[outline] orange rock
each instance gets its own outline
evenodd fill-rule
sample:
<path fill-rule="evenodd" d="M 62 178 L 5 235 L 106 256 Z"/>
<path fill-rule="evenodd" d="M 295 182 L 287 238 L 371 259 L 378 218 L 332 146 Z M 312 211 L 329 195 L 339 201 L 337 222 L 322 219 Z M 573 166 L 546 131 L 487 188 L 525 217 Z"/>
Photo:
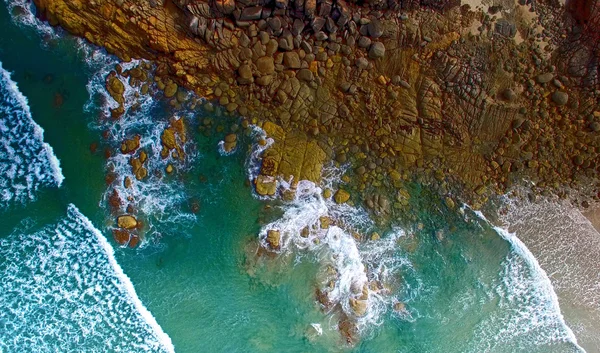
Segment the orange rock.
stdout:
<path fill-rule="evenodd" d="M 123 245 L 127 244 L 130 240 L 130 234 L 128 231 L 120 229 L 114 229 L 113 232 L 113 236 L 115 240 L 118 244 Z"/>

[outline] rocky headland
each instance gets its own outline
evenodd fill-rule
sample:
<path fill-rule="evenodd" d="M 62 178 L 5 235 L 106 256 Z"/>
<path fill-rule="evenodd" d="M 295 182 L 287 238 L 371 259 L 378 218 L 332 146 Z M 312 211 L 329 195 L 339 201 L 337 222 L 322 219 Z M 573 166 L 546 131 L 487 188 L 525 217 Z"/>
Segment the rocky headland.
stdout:
<path fill-rule="evenodd" d="M 35 0 L 40 16 L 128 61 L 133 58 L 149 59 L 156 64 L 154 75 L 147 74 L 144 67 L 128 72 L 129 79 L 161 87 L 165 97 L 176 101 L 181 86 L 223 106 L 228 111 L 258 125 L 266 124 L 277 142 L 267 151 L 261 181 L 273 175 L 318 181 L 320 165 L 329 159 L 352 165 L 352 190 L 393 187 L 417 174 L 422 179 L 438 180 L 442 193 L 451 194 L 450 181 L 461 186 L 462 197 L 479 207 L 492 192 L 503 192 L 520 179 L 532 180 L 539 188 L 559 190 L 565 185 L 574 186 L 586 177 L 595 179 L 598 163 L 600 120 L 598 65 L 597 2 L 573 0 L 566 7 L 556 2 L 516 3 L 508 1 L 471 5 L 444 1 L 400 2 L 395 0 L 362 2 L 328 1 L 158 1 L 89 1 Z M 123 102 L 122 91 L 114 71 L 107 79 L 107 87 L 117 102 Z M 268 186 L 258 185 L 260 192 L 273 193 Z"/>

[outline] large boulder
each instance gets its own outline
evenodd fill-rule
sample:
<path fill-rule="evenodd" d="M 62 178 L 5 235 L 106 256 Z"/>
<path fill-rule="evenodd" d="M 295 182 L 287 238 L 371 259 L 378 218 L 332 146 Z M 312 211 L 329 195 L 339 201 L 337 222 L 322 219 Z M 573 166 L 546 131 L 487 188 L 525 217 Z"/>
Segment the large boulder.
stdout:
<path fill-rule="evenodd" d="M 377 19 L 373 19 L 367 26 L 369 36 L 373 38 L 378 38 L 382 36 L 384 31 L 382 23 L 378 20 Z"/>
<path fill-rule="evenodd" d="M 242 64 L 238 69 L 238 75 L 239 75 L 238 79 L 238 83 L 241 84 L 248 84 L 252 82 L 253 82 L 253 78 L 252 71 L 251 67 L 247 64 Z"/>
<path fill-rule="evenodd" d="M 178 88 L 177 84 L 173 82 L 172 82 L 168 84 L 167 84 L 164 91 L 164 95 L 167 99 L 168 98 L 174 97 L 177 92 Z"/>
<path fill-rule="evenodd" d="M 342 189 L 340 189 L 335 193 L 334 198 L 335 202 L 338 204 L 342 204 L 347 202 L 350 198 L 350 194 L 346 191 Z"/>
<path fill-rule="evenodd" d="M 270 247 L 270 248 L 275 249 L 275 250 L 280 249 L 280 244 L 281 236 L 279 231 L 275 230 L 270 230 L 267 232 L 267 236 L 266 240 Z"/>
<path fill-rule="evenodd" d="M 552 100 L 556 105 L 561 106 L 566 105 L 569 97 L 567 93 L 563 91 L 555 91 L 552 95 Z"/>
<path fill-rule="evenodd" d="M 122 104 L 124 101 L 124 93 L 125 89 L 124 84 L 115 76 L 111 76 L 108 80 L 106 87 L 109 93 L 114 100 L 118 103 Z"/>
<path fill-rule="evenodd" d="M 372 59 L 376 59 L 384 57 L 385 53 L 385 47 L 383 43 L 379 42 L 374 42 L 371 46 L 369 52 L 369 57 Z"/>
<path fill-rule="evenodd" d="M 223 147 L 224 151 L 228 153 L 233 151 L 236 148 L 237 144 L 237 135 L 235 134 L 227 134 L 229 135 L 225 136 Z"/>
<path fill-rule="evenodd" d="M 277 181 L 272 177 L 263 175 L 259 175 L 254 182 L 257 193 L 262 196 L 274 196 L 276 192 L 277 186 Z"/>
<path fill-rule="evenodd" d="M 134 138 L 124 140 L 121 145 L 121 152 L 124 154 L 130 154 L 136 151 L 140 146 L 140 142 L 141 138 L 139 134 L 133 137 Z"/>
<path fill-rule="evenodd" d="M 273 74 L 275 71 L 274 61 L 273 57 L 264 56 L 259 58 L 256 62 L 256 64 L 258 71 L 264 74 Z"/>
<path fill-rule="evenodd" d="M 136 228 L 138 223 L 137 222 L 136 218 L 130 215 L 122 215 L 117 218 L 117 224 L 119 228 L 128 229 L 132 229 Z"/>
<path fill-rule="evenodd" d="M 288 52 L 284 53 L 283 62 L 285 67 L 293 69 L 297 69 L 301 68 L 301 62 L 299 58 L 298 53 L 293 51 Z"/>

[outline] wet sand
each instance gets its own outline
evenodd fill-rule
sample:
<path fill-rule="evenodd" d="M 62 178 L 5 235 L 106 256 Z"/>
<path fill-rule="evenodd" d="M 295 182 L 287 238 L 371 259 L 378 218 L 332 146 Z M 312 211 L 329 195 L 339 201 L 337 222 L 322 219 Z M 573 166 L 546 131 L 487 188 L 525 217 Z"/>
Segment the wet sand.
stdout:
<path fill-rule="evenodd" d="M 561 309 L 567 323 L 577 337 L 580 345 L 589 353 L 600 353 L 600 209 L 587 211 L 583 213 L 567 204 L 546 201 L 534 204 L 527 202 L 512 202 L 507 214 L 501 217 L 501 221 L 520 238 L 534 255 L 548 275 L 558 296 Z"/>
<path fill-rule="evenodd" d="M 600 235 L 600 207 L 596 207 L 596 208 L 585 211 L 581 213 L 589 220 L 592 225 Z"/>

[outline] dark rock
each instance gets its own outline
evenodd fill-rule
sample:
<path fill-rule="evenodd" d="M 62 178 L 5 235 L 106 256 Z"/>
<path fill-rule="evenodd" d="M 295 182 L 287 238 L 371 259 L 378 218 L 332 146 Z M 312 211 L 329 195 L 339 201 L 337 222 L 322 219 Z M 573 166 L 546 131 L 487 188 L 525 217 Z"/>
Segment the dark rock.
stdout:
<path fill-rule="evenodd" d="M 373 38 L 378 38 L 382 36 L 383 34 L 383 26 L 379 20 L 375 19 L 374 18 L 367 26 L 369 36 Z"/>
<path fill-rule="evenodd" d="M 311 71 L 307 69 L 300 69 L 296 75 L 297 78 L 302 81 L 306 81 L 308 82 L 313 80 L 314 78 L 312 71 Z"/>
<path fill-rule="evenodd" d="M 285 51 L 293 50 L 294 46 L 293 45 L 293 38 L 290 32 L 286 30 L 285 30 L 281 37 L 279 41 L 279 48 L 280 48 Z"/>
<path fill-rule="evenodd" d="M 356 42 L 354 37 L 353 36 L 349 36 L 346 40 L 346 44 L 349 48 L 353 48 L 355 46 L 355 42 Z"/>
<path fill-rule="evenodd" d="M 319 12 L 318 10 L 318 15 L 322 17 L 329 17 L 330 14 L 332 9 L 332 1 L 330 0 L 325 0 L 320 3 Z"/>
<path fill-rule="evenodd" d="M 367 59 L 363 57 L 359 57 L 361 58 L 356 59 L 356 66 L 360 69 L 365 69 L 367 68 L 369 63 Z"/>
<path fill-rule="evenodd" d="M 243 9 L 241 14 L 240 16 L 240 20 L 244 21 L 259 20 L 261 17 L 262 11 L 262 7 L 258 6 L 254 6 L 250 7 L 247 7 Z"/>
<path fill-rule="evenodd" d="M 326 33 L 322 31 L 320 31 L 316 33 L 315 38 L 320 41 L 324 41 L 328 39 L 328 37 Z"/>
<path fill-rule="evenodd" d="M 292 34 L 295 36 L 301 34 L 304 29 L 305 25 L 303 21 L 299 19 L 295 19 L 292 26 Z"/>
<path fill-rule="evenodd" d="M 321 17 L 317 17 L 312 21 L 311 25 L 313 32 L 317 33 L 318 32 L 323 28 L 326 22 L 327 21 L 323 18 Z"/>
<path fill-rule="evenodd" d="M 369 57 L 373 59 L 376 59 L 384 57 L 385 53 L 385 47 L 383 43 L 379 42 L 376 42 L 371 45 L 369 52 Z"/>
<path fill-rule="evenodd" d="M 310 19 L 311 19 L 315 16 L 316 12 L 317 0 L 305 0 L 304 3 L 304 11 L 306 16 Z"/>
<path fill-rule="evenodd" d="M 358 41 L 358 46 L 362 48 L 368 48 L 371 46 L 372 42 L 370 38 L 363 36 L 361 36 Z"/>
<path fill-rule="evenodd" d="M 273 31 L 274 32 L 276 32 L 280 30 L 282 25 L 281 20 L 279 17 L 272 17 L 267 20 L 267 22 L 269 26 Z"/>
<path fill-rule="evenodd" d="M 500 18 L 495 24 L 495 32 L 502 35 L 507 37 L 512 38 L 516 35 L 517 30 L 516 25 L 503 18 Z"/>
<path fill-rule="evenodd" d="M 338 28 L 335 24 L 335 23 L 331 17 L 328 17 L 326 21 L 326 28 L 328 32 L 333 33 L 337 32 Z"/>
<path fill-rule="evenodd" d="M 300 48 L 304 50 L 306 54 L 311 53 L 312 53 L 312 48 L 310 44 L 306 41 L 302 41 L 300 45 Z"/>
<path fill-rule="evenodd" d="M 301 68 L 301 62 L 300 60 L 297 52 L 291 51 L 292 52 L 288 52 L 284 53 L 284 55 L 283 62 L 285 67 L 293 69 L 297 69 Z"/>
<path fill-rule="evenodd" d="M 552 95 L 552 100 L 556 105 L 561 106 L 567 104 L 568 100 L 569 97 L 567 93 L 563 91 L 555 91 Z"/>

